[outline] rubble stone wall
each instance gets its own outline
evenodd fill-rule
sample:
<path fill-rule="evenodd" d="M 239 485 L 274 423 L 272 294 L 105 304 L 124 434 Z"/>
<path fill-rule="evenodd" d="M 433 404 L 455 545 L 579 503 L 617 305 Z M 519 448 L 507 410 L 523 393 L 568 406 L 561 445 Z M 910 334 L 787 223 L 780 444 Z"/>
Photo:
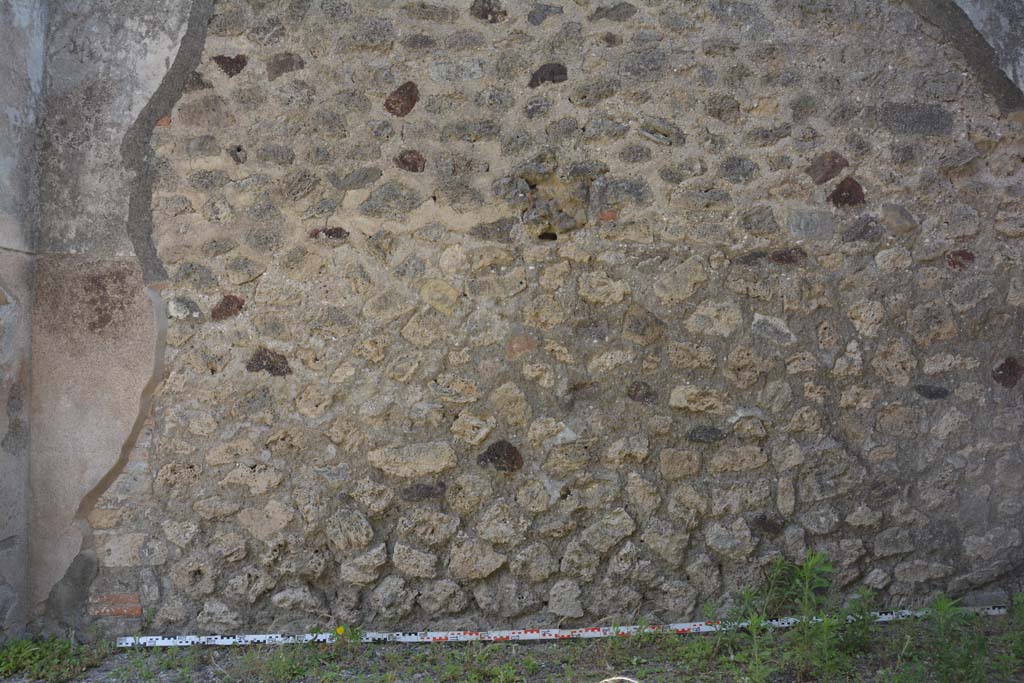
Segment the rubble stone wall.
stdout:
<path fill-rule="evenodd" d="M 895 604 L 1009 588 L 1021 578 L 1024 469 L 1024 124 L 983 89 L 956 47 L 902 3 L 859 0 L 522 1 L 221 0 L 215 4 L 200 62 L 172 113 L 154 130 L 153 244 L 171 280 L 162 290 L 168 317 L 165 375 L 152 416 L 120 476 L 88 512 L 99 571 L 89 609 L 117 630 L 188 631 L 302 630 L 344 622 L 377 627 L 466 627 L 678 620 L 758 579 L 762 568 L 779 554 L 799 559 L 809 547 L 830 553 L 845 589 L 867 584 Z"/>

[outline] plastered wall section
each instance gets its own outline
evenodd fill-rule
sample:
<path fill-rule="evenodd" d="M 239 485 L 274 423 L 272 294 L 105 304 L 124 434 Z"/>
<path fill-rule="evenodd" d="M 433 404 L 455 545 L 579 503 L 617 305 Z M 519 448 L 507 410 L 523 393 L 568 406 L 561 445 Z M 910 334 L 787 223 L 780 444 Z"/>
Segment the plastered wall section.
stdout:
<path fill-rule="evenodd" d="M 1024 88 L 1024 4 L 1018 0 L 956 0 L 956 4 L 962 9 L 996 52 L 1000 67 L 1020 88 Z"/>
<path fill-rule="evenodd" d="M 46 114 L 40 125 L 42 152 L 39 188 L 46 201 L 42 211 L 36 277 L 36 315 L 33 322 L 31 494 L 30 598 L 33 618 L 46 614 L 39 627 L 75 625 L 86 587 L 95 573 L 88 527 L 77 522 L 89 506 L 90 494 L 123 464 L 122 453 L 135 432 L 140 403 L 154 371 L 159 334 L 158 312 L 147 290 L 128 230 L 129 205 L 137 180 L 126 164 L 125 136 L 161 82 L 174 59 L 185 27 L 190 3 L 172 0 L 64 2 L 53 8 L 47 42 Z"/>
<path fill-rule="evenodd" d="M 27 553 L 27 487 L 29 452 L 29 434 L 27 397 L 29 376 L 32 251 L 37 218 L 35 189 L 37 162 L 36 128 L 42 92 L 46 14 L 43 1 L 14 0 L 0 5 L 0 119 L 0 634 L 19 631 L 26 604 L 18 597 L 24 594 Z"/>

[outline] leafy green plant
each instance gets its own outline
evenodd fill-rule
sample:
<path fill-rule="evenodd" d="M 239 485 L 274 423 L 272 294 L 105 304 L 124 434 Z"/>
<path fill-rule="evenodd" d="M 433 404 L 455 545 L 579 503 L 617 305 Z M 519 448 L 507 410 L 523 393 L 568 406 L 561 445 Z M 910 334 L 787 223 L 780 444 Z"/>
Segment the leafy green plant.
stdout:
<path fill-rule="evenodd" d="M 762 615 L 753 612 L 749 617 L 746 625 L 742 632 L 746 637 L 745 647 L 736 652 L 732 658 L 733 668 L 751 683 L 767 683 L 778 670 L 778 666 L 772 656 L 771 640 L 773 628 Z"/>
<path fill-rule="evenodd" d="M 812 639 L 812 658 L 813 670 L 819 679 L 827 681 L 840 679 L 851 670 L 851 661 L 845 650 L 842 636 L 846 621 L 841 616 L 823 614 L 817 618 L 809 632 Z"/>
<path fill-rule="evenodd" d="M 928 619 L 932 629 L 931 651 L 934 673 L 939 683 L 984 683 L 986 679 L 987 641 L 980 627 L 978 616 L 960 608 L 957 601 L 941 594 L 932 603 Z"/>
<path fill-rule="evenodd" d="M 540 664 L 536 658 L 532 655 L 528 654 L 522 660 L 524 672 L 531 677 L 536 675 L 540 669 Z"/>
<path fill-rule="evenodd" d="M 894 659 L 893 665 L 880 671 L 877 677 L 879 683 L 919 683 L 925 680 L 925 668 L 917 662 L 917 652 L 914 647 L 915 641 L 914 633 L 903 627 L 896 627 L 900 629 L 886 641 L 888 646 L 892 648 Z"/>
<path fill-rule="evenodd" d="M 993 671 L 998 681 L 1009 681 L 1014 680 L 1024 666 L 1024 594 L 1016 594 L 1011 602 L 1006 631 L 997 638 L 995 644 L 995 650 L 992 654 Z"/>
<path fill-rule="evenodd" d="M 844 652 L 851 655 L 865 653 L 870 651 L 878 630 L 878 625 L 873 613 L 876 597 L 871 589 L 864 587 L 849 602 L 840 613 L 844 621 L 841 636 L 841 646 Z"/>
<path fill-rule="evenodd" d="M 764 570 L 763 591 L 764 595 L 762 613 L 769 618 L 777 618 L 789 615 L 791 608 L 791 593 L 790 588 L 793 581 L 793 572 L 795 565 L 784 557 L 779 556 Z"/>
<path fill-rule="evenodd" d="M 803 563 L 793 565 L 789 593 L 801 619 L 809 620 L 818 614 L 826 606 L 832 584 L 831 579 L 834 570 L 826 554 L 809 551 Z"/>
<path fill-rule="evenodd" d="M 792 606 L 797 620 L 788 639 L 791 645 L 785 656 L 799 681 L 806 679 L 825 665 L 831 670 L 838 666 L 839 656 L 836 650 L 838 646 L 840 625 L 834 618 L 829 620 L 824 613 L 831 596 L 833 567 L 824 553 L 809 551 L 801 564 L 789 563 L 778 568 L 781 594 L 784 598 L 784 603 Z"/>

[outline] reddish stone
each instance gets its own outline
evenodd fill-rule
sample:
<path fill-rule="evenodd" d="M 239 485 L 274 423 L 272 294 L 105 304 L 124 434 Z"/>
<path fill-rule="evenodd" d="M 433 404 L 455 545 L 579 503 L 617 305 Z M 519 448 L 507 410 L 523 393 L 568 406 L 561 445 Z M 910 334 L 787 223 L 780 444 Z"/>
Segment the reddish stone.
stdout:
<path fill-rule="evenodd" d="M 292 372 L 287 359 L 284 355 L 274 352 L 264 347 L 259 347 L 254 353 L 246 365 L 246 371 L 253 372 L 265 371 L 271 375 L 279 377 L 288 375 Z"/>
<path fill-rule="evenodd" d="M 224 320 L 239 314 L 243 308 L 245 303 L 244 299 L 239 296 L 232 294 L 227 294 L 215 305 L 211 312 L 212 319 L 216 321 Z"/>
<path fill-rule="evenodd" d="M 970 250 L 961 249 L 946 252 L 945 257 L 946 266 L 953 270 L 961 271 L 970 266 L 975 261 L 975 255 Z"/>
<path fill-rule="evenodd" d="M 414 173 L 419 173 L 424 171 L 426 161 L 423 155 L 419 151 L 413 150 L 404 150 L 397 155 L 394 159 L 396 166 L 406 171 Z"/>
<path fill-rule="evenodd" d="M 139 594 L 105 594 L 91 597 L 88 609 L 88 615 L 95 617 L 118 617 L 141 618 L 143 613 Z"/>
<path fill-rule="evenodd" d="M 247 59 L 246 55 L 242 54 L 233 57 L 229 57 L 225 55 L 218 55 L 213 57 L 214 62 L 229 78 L 233 77 L 242 71 L 247 66 Z"/>
<path fill-rule="evenodd" d="M 835 189 L 829 196 L 829 200 L 837 207 L 850 207 L 859 205 L 865 203 L 865 195 L 862 187 L 852 176 L 846 178 L 837 185 Z"/>
<path fill-rule="evenodd" d="M 836 177 L 845 168 L 849 166 L 848 161 L 840 154 L 834 151 L 830 151 L 822 154 L 815 158 L 804 170 L 810 177 L 815 184 L 820 185 Z"/>
<path fill-rule="evenodd" d="M 769 259 L 774 263 L 781 265 L 790 265 L 795 264 L 807 257 L 806 251 L 802 248 L 798 246 L 773 251 L 769 255 Z"/>
<path fill-rule="evenodd" d="M 394 90 L 386 99 L 384 103 L 384 109 L 396 117 L 403 117 L 410 113 L 418 101 L 419 97 L 419 93 L 417 85 L 411 81 L 407 81 Z"/>
<path fill-rule="evenodd" d="M 483 467 L 492 466 L 497 470 L 503 472 L 514 472 L 520 470 L 523 466 L 524 461 L 521 453 L 514 445 L 504 440 L 500 440 L 491 444 L 478 458 L 478 464 Z"/>
<path fill-rule="evenodd" d="M 531 337 L 526 335 L 514 335 L 508 341 L 506 347 L 506 358 L 509 360 L 515 360 L 522 356 L 535 350 L 537 347 L 536 341 Z"/>
<path fill-rule="evenodd" d="M 1014 388 L 1024 374 L 1024 366 L 1015 357 L 1008 357 L 993 370 L 992 377 L 997 383 L 1006 388 Z"/>
<path fill-rule="evenodd" d="M 154 127 L 170 127 L 172 120 L 170 116 L 164 116 L 157 120 Z"/>
<path fill-rule="evenodd" d="M 618 211 L 613 209 L 609 209 L 600 212 L 599 216 L 600 220 L 605 221 L 615 221 L 618 217 Z"/>

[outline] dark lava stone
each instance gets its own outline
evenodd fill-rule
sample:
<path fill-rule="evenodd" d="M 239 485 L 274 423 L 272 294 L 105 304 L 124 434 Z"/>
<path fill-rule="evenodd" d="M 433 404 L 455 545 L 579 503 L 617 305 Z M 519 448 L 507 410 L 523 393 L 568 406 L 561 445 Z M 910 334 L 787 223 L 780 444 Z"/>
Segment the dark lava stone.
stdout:
<path fill-rule="evenodd" d="M 442 481 L 434 484 L 420 483 L 414 484 L 400 489 L 399 494 L 400 498 L 407 502 L 418 502 L 434 498 L 439 498 L 445 494 L 446 486 Z"/>
<path fill-rule="evenodd" d="M 723 430 L 709 425 L 698 425 L 690 430 L 687 434 L 687 440 L 692 442 L 709 444 L 721 441 L 725 439 L 727 435 Z"/>
<path fill-rule="evenodd" d="M 498 23 L 507 19 L 507 12 L 502 6 L 500 0 L 475 0 L 470 7 L 470 15 L 475 18 L 488 23 Z"/>
<path fill-rule="evenodd" d="M 382 172 L 379 168 L 373 167 L 363 167 L 352 171 L 344 176 L 340 177 L 332 173 L 327 178 L 337 191 L 345 191 L 359 189 L 367 187 L 373 184 L 382 176 Z"/>
<path fill-rule="evenodd" d="M 629 399 L 636 402 L 646 404 L 653 404 L 657 398 L 657 394 L 651 385 L 643 381 L 635 381 L 629 387 L 626 394 Z"/>
<path fill-rule="evenodd" d="M 531 119 L 546 115 L 550 110 L 552 106 L 552 102 L 544 96 L 538 96 L 530 99 L 527 103 L 524 110 L 527 118 Z"/>
<path fill-rule="evenodd" d="M 477 224 L 471 228 L 470 233 L 474 236 L 484 239 L 502 242 L 507 242 L 511 241 L 511 231 L 516 222 L 516 218 L 512 217 L 506 217 L 494 221 Z"/>
<path fill-rule="evenodd" d="M 424 34 L 411 34 L 402 41 L 403 46 L 410 49 L 428 49 L 436 47 L 436 40 L 431 36 Z"/>
<path fill-rule="evenodd" d="M 829 196 L 829 201 L 837 207 L 850 207 L 859 205 L 865 203 L 865 195 L 862 187 L 852 176 L 846 178 L 837 185 L 835 189 Z"/>
<path fill-rule="evenodd" d="M 920 384 L 914 386 L 914 391 L 924 398 L 930 400 L 938 400 L 947 398 L 952 393 L 948 388 L 935 385 Z"/>
<path fill-rule="evenodd" d="M 193 262 L 185 262 L 179 267 L 175 276 L 175 281 L 181 283 L 187 283 L 195 287 L 200 289 L 213 286 L 217 284 L 217 278 L 209 268 L 201 264 Z"/>
<path fill-rule="evenodd" d="M 283 165 L 289 165 L 294 163 L 295 157 L 294 150 L 287 146 L 278 144 L 266 144 L 258 149 L 256 155 L 258 161 Z"/>
<path fill-rule="evenodd" d="M 557 63 L 546 63 L 534 71 L 528 84 L 528 87 L 535 88 L 545 83 L 560 83 L 567 80 L 567 70 L 564 64 Z"/>
<path fill-rule="evenodd" d="M 210 89 L 214 86 L 204 79 L 201 74 L 192 70 L 186 78 L 183 87 L 183 92 L 187 94 L 193 92 L 206 89 Z"/>
<path fill-rule="evenodd" d="M 274 352 L 264 347 L 259 347 L 254 353 L 246 365 L 246 371 L 253 372 L 265 371 L 271 375 L 279 377 L 288 375 L 292 372 L 287 359 L 284 355 Z"/>
<path fill-rule="evenodd" d="M 599 8 L 591 15 L 590 20 L 593 21 L 607 20 L 619 22 L 625 21 L 635 15 L 638 11 L 637 7 L 627 2 L 620 2 L 613 5 L 607 5 Z"/>
<path fill-rule="evenodd" d="M 403 117 L 410 113 L 419 99 L 419 93 L 417 85 L 411 81 L 407 81 L 395 89 L 386 99 L 384 105 L 385 110 L 397 117 Z"/>
<path fill-rule="evenodd" d="M 244 299 L 239 296 L 232 294 L 227 294 L 215 305 L 211 312 L 211 318 L 216 321 L 220 321 L 238 315 L 243 308 L 245 303 Z"/>
<path fill-rule="evenodd" d="M 849 166 L 847 159 L 837 152 L 833 151 L 829 151 L 822 154 L 815 158 L 805 170 L 815 184 L 820 185 L 836 177 L 845 168 Z"/>
<path fill-rule="evenodd" d="M 769 255 L 769 259 L 774 263 L 781 265 L 791 265 L 799 262 L 807 257 L 806 251 L 802 248 L 798 246 L 772 251 Z"/>
<path fill-rule="evenodd" d="M 201 310 L 196 302 L 190 299 L 183 297 L 176 297 L 174 300 L 176 310 L 175 316 L 188 321 L 194 322 L 202 320 L 202 314 Z"/>
<path fill-rule="evenodd" d="M 768 257 L 768 253 L 764 251 L 756 250 L 740 255 L 734 259 L 734 263 L 741 265 L 752 265 Z"/>
<path fill-rule="evenodd" d="M 651 159 L 653 155 L 649 147 L 637 144 L 630 144 L 623 148 L 618 155 L 620 160 L 627 163 L 640 163 L 645 162 Z"/>
<path fill-rule="evenodd" d="M 952 132 L 953 124 L 953 116 L 949 111 L 938 105 L 901 102 L 891 102 L 882 105 L 878 112 L 878 121 L 891 132 L 896 134 L 917 135 L 948 135 Z"/>
<path fill-rule="evenodd" d="M 237 144 L 230 147 L 226 150 L 233 161 L 237 164 L 244 164 L 247 160 L 247 152 L 241 144 Z"/>
<path fill-rule="evenodd" d="M 350 233 L 345 229 L 341 227 L 325 227 L 316 229 L 310 232 L 310 237 L 316 239 L 326 239 L 337 242 L 343 242 L 347 240 Z"/>
<path fill-rule="evenodd" d="M 246 67 L 248 60 L 246 55 L 241 54 L 233 57 L 225 55 L 218 55 L 213 57 L 214 62 L 229 78 L 233 77 L 239 73 Z"/>
<path fill-rule="evenodd" d="M 781 517 L 775 514 L 761 512 L 757 514 L 751 521 L 752 528 L 761 533 L 771 536 L 776 536 L 785 528 L 785 524 Z"/>
<path fill-rule="evenodd" d="M 745 183 L 750 181 L 754 176 L 758 169 L 757 164 L 749 158 L 737 156 L 730 156 L 723 161 L 720 167 L 720 172 L 722 176 L 734 183 Z"/>
<path fill-rule="evenodd" d="M 975 255 L 969 250 L 960 249 L 947 252 L 945 255 L 945 260 L 946 264 L 950 269 L 960 271 L 965 269 L 971 265 L 975 259 Z"/>
<path fill-rule="evenodd" d="M 1008 357 L 993 370 L 992 375 L 994 381 L 1006 388 L 1014 388 L 1024 374 L 1024 366 L 1015 357 Z"/>
<path fill-rule="evenodd" d="M 520 470 L 523 466 L 523 457 L 519 450 L 512 444 L 504 440 L 500 440 L 490 444 L 487 448 L 476 460 L 481 467 L 492 466 L 497 470 L 503 472 L 514 472 Z"/>
<path fill-rule="evenodd" d="M 542 24 L 545 20 L 551 16 L 563 14 L 563 8 L 557 6 L 539 3 L 533 6 L 527 16 L 527 20 L 531 25 L 536 26 Z"/>
<path fill-rule="evenodd" d="M 734 122 L 740 117 L 740 106 L 738 101 L 732 96 L 727 94 L 716 93 L 709 96 L 705 103 L 705 112 L 713 118 L 726 122 Z"/>
<path fill-rule="evenodd" d="M 657 144 L 665 146 L 682 145 L 686 143 L 686 137 L 682 130 L 670 121 L 657 117 L 648 117 L 641 124 L 638 129 L 639 134 Z"/>
<path fill-rule="evenodd" d="M 304 60 L 299 55 L 288 52 L 274 54 L 267 62 L 266 66 L 268 81 L 274 81 L 283 74 L 303 69 L 305 66 Z"/>
<path fill-rule="evenodd" d="M 626 310 L 623 317 L 623 336 L 632 342 L 643 345 L 648 345 L 657 341 L 663 333 L 666 324 L 644 306 L 634 305 Z"/>
<path fill-rule="evenodd" d="M 864 215 L 857 219 L 852 226 L 843 232 L 841 238 L 843 242 L 870 241 L 876 240 L 883 236 L 884 232 L 884 228 L 880 222 L 874 217 L 869 215 Z"/>
<path fill-rule="evenodd" d="M 773 210 L 770 206 L 762 206 L 754 207 L 744 212 L 739 218 L 740 227 L 749 232 L 760 234 L 770 233 L 778 230 L 778 225 Z"/>
<path fill-rule="evenodd" d="M 394 159 L 394 163 L 401 169 L 409 172 L 418 173 L 423 172 L 426 161 L 424 157 L 419 151 L 413 150 L 402 150 Z"/>

